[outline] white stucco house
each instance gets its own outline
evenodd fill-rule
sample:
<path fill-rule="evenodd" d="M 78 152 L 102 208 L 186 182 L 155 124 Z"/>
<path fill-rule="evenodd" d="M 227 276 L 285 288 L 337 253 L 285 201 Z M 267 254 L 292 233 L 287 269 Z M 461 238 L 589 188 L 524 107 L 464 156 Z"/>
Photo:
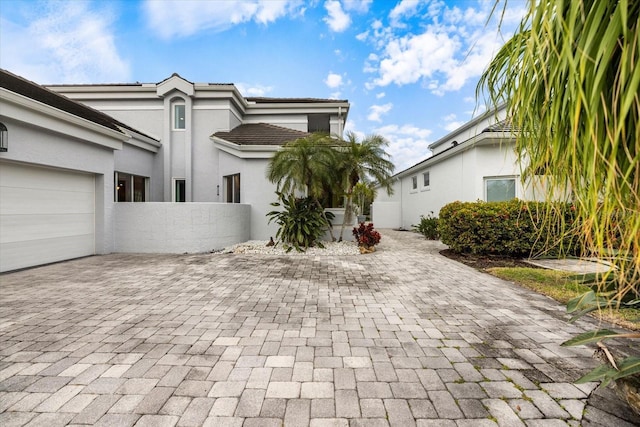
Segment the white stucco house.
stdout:
<path fill-rule="evenodd" d="M 409 229 L 420 220 L 421 215 L 432 215 L 437 217 L 440 210 L 444 205 L 454 201 L 472 202 L 477 200 L 492 201 L 508 200 L 515 197 L 525 200 L 533 200 L 535 195 L 531 185 L 523 185 L 520 180 L 521 168 L 517 161 L 514 150 L 515 136 L 511 129 L 505 121 L 505 107 L 501 106 L 498 110 L 481 115 L 428 146 L 432 152 L 432 156 L 394 175 L 393 189 L 395 194 L 389 196 L 383 191 L 379 190 L 372 206 L 372 220 L 377 228 L 400 228 Z"/>
<path fill-rule="evenodd" d="M 192 83 L 176 74 L 158 83 L 42 86 L 0 69 L 0 129 L 6 148 L 0 151 L 0 272 L 83 256 L 116 252 L 204 252 L 252 239 L 268 239 L 278 229 L 265 216 L 275 198 L 275 187 L 265 177 L 268 160 L 286 142 L 320 131 L 341 135 L 350 105 L 346 100 L 302 98 L 244 98 L 233 84 Z"/>

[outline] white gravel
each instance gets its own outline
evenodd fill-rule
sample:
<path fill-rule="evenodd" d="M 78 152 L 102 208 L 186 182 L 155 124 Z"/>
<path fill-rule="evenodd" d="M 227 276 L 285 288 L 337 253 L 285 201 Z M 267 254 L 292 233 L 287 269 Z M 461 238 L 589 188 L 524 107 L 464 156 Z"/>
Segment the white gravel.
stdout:
<path fill-rule="evenodd" d="M 294 248 L 288 252 L 284 249 L 282 243 L 279 243 L 275 246 L 266 246 L 269 241 L 263 241 L 253 240 L 234 245 L 219 252 L 220 253 L 251 254 L 284 255 L 294 256 L 299 255 L 360 255 L 359 249 L 356 243 L 352 241 L 334 242 L 323 242 L 325 248 L 313 247 L 306 250 L 306 252 L 299 252 Z"/>

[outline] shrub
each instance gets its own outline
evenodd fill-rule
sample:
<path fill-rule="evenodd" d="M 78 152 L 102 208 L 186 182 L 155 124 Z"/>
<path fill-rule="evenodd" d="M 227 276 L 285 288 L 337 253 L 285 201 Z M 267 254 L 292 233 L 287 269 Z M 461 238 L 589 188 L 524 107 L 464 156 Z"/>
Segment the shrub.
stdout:
<path fill-rule="evenodd" d="M 581 255 L 582 247 L 579 236 L 574 207 L 567 203 L 555 203 L 525 202 L 515 199 L 504 202 L 455 202 L 445 205 L 439 212 L 439 229 L 442 242 L 446 244 L 454 251 L 463 253 L 488 254 L 511 256 L 545 255 L 554 256 L 560 253 L 571 255 Z M 542 226 L 551 214 L 567 226 L 562 233 L 560 226 Z"/>
<path fill-rule="evenodd" d="M 412 226 L 413 231 L 417 232 L 423 235 L 426 239 L 433 240 L 438 240 L 440 236 L 438 225 L 439 222 L 437 217 L 433 217 L 433 210 L 427 216 L 421 215 L 419 224 Z"/>
<path fill-rule="evenodd" d="M 303 198 L 297 198 L 292 195 L 286 196 L 282 194 L 278 193 L 280 201 L 270 204 L 276 207 L 282 206 L 285 209 L 281 211 L 272 211 L 267 214 L 270 224 L 273 220 L 280 226 L 275 237 L 284 243 L 285 248 L 289 251 L 294 248 L 298 251 L 303 253 L 305 249 L 313 246 L 324 247 L 320 240 L 326 229 L 331 225 L 330 222 L 335 216 L 330 212 L 323 213 L 323 208 L 311 197 Z"/>
<path fill-rule="evenodd" d="M 378 244 L 381 240 L 381 236 L 378 231 L 375 230 L 373 223 L 363 224 L 365 223 L 360 223 L 358 227 L 354 227 L 352 232 L 354 236 L 355 236 L 359 246 L 371 247 Z"/>

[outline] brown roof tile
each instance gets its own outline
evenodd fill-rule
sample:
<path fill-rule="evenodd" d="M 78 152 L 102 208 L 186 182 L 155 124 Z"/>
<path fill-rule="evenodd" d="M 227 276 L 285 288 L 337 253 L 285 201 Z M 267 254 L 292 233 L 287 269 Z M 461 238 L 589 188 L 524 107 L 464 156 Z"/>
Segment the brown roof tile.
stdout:
<path fill-rule="evenodd" d="M 283 145 L 288 142 L 311 135 L 310 133 L 291 129 L 265 123 L 259 123 L 257 124 L 247 124 L 241 125 L 228 132 L 216 132 L 212 136 L 240 145 Z"/>
<path fill-rule="evenodd" d="M 98 124 L 111 129 L 123 133 L 117 121 L 104 113 L 72 100 L 62 95 L 52 91 L 34 82 L 28 80 L 0 68 L 0 87 L 26 97 Z"/>
<path fill-rule="evenodd" d="M 158 140 L 130 126 L 123 123 L 100 111 L 78 102 L 36 83 L 14 74 L 4 69 L 0 69 L 0 87 L 4 88 L 18 94 L 98 124 L 119 132 L 123 133 L 121 128 L 124 128 L 157 141 Z"/>

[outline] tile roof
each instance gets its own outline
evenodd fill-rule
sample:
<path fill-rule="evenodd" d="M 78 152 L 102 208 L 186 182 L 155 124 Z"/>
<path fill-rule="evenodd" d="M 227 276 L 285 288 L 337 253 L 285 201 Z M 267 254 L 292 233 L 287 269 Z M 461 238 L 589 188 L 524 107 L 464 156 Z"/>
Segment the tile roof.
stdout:
<path fill-rule="evenodd" d="M 291 129 L 265 123 L 260 123 L 256 124 L 244 124 L 239 126 L 228 132 L 217 132 L 212 135 L 216 137 L 238 145 L 283 145 L 288 142 L 311 135 L 310 133 Z"/>
<path fill-rule="evenodd" d="M 509 119 L 505 119 L 494 124 L 482 130 L 483 133 L 488 132 L 503 132 L 507 133 L 512 132 L 516 132 L 518 129 L 513 125 Z"/>
<path fill-rule="evenodd" d="M 157 138 L 152 137 L 130 126 L 123 123 L 100 111 L 78 102 L 36 83 L 14 74 L 4 69 L 0 69 L 0 87 L 55 108 L 66 112 L 119 132 L 123 133 L 122 128 L 132 131 L 151 139 L 158 141 Z"/>
<path fill-rule="evenodd" d="M 246 101 L 251 102 L 267 104 L 274 103 L 347 103 L 348 100 L 333 99 L 311 98 L 278 98 L 256 97 L 245 97 Z"/>
<path fill-rule="evenodd" d="M 0 69 L 0 87 L 39 102 L 74 115 L 119 132 L 123 133 L 120 127 L 121 124 L 111 117 L 99 111 L 72 100 L 62 95 L 52 91 L 36 83 L 18 76 L 3 69 Z"/>

